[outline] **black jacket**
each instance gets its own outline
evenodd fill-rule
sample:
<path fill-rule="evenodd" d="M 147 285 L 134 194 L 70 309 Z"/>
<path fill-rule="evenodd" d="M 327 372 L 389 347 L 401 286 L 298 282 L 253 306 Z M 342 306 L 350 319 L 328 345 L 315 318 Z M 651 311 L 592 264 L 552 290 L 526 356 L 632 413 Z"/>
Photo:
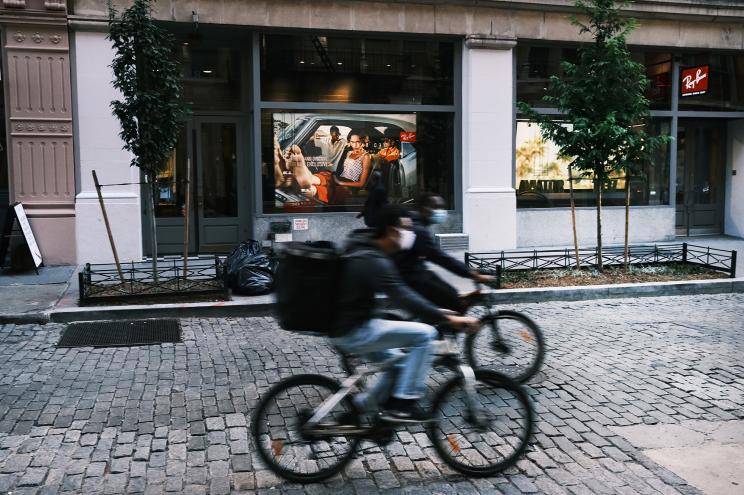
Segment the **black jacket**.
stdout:
<path fill-rule="evenodd" d="M 407 286 L 401 279 L 391 259 L 379 249 L 375 243 L 365 233 L 351 236 L 344 257 L 344 270 L 340 281 L 336 326 L 333 337 L 344 335 L 373 318 L 376 303 L 375 298 L 376 293 L 384 293 L 397 305 L 408 311 L 425 322 L 433 324 L 441 322 L 446 317 L 440 310 Z"/>
<path fill-rule="evenodd" d="M 393 257 L 395 264 L 403 278 L 414 275 L 426 269 L 425 260 L 434 263 L 444 268 L 453 273 L 465 278 L 472 278 L 471 272 L 466 264 L 443 252 L 437 245 L 433 235 L 428 227 L 420 223 L 416 223 L 413 229 L 416 236 L 415 242 L 410 250 L 401 251 Z"/>

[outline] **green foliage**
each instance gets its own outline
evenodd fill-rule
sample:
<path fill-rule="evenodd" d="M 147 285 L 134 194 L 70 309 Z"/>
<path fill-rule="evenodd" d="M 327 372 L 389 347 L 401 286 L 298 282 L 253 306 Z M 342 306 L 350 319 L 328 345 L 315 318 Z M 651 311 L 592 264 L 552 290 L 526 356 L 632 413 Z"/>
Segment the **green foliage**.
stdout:
<path fill-rule="evenodd" d="M 114 76 L 113 86 L 122 93 L 122 100 L 111 101 L 111 106 L 121 125 L 120 136 L 124 142 L 124 149 L 134 154 L 131 165 L 139 167 L 152 179 L 164 168 L 177 140 L 187 109 L 180 100 L 181 90 L 179 65 L 173 54 L 175 39 L 166 31 L 155 24 L 151 15 L 151 0 L 134 0 L 133 5 L 122 13 L 121 17 L 117 19 L 117 13 L 109 3 L 109 36 L 116 54 L 112 64 Z"/>
<path fill-rule="evenodd" d="M 523 102 L 518 103 L 518 110 L 540 125 L 542 135 L 559 145 L 561 156 L 571 157 L 573 168 L 601 183 L 613 172 L 624 172 L 630 175 L 638 174 L 641 164 L 651 161 L 653 151 L 666 142 L 666 137 L 650 137 L 644 131 L 642 125 L 649 115 L 649 103 L 643 92 L 649 83 L 643 65 L 633 61 L 626 43 L 626 36 L 636 25 L 634 20 L 620 16 L 619 6 L 628 4 L 629 0 L 576 0 L 575 5 L 586 19 L 583 23 L 575 16 L 572 22 L 580 28 L 580 33 L 589 33 L 595 42 L 579 46 L 577 64 L 565 61 L 561 63 L 565 76 L 561 78 L 554 76 L 550 79 L 548 93 L 543 99 L 557 107 L 562 114 L 563 122 L 572 124 L 573 128 L 569 130 L 558 122 L 536 112 Z"/>

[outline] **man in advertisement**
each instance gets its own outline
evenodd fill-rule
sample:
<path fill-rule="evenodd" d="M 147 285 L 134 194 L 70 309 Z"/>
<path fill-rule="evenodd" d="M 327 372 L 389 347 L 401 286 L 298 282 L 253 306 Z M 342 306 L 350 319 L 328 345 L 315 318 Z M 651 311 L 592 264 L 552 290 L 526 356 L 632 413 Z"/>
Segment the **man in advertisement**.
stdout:
<path fill-rule="evenodd" d="M 313 144 L 320 149 L 321 155 L 325 157 L 328 162 L 329 166 L 328 170 L 332 172 L 336 171 L 340 159 L 343 154 L 347 144 L 347 140 L 341 137 L 339 129 L 336 125 L 330 126 L 330 136 L 322 136 L 318 131 L 312 139 Z"/>

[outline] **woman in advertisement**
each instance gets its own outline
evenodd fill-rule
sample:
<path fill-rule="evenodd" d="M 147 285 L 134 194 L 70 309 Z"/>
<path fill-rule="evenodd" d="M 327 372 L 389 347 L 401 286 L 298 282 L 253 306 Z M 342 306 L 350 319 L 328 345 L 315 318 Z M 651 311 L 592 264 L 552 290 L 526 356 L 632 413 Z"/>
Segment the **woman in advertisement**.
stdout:
<path fill-rule="evenodd" d="M 372 169 L 372 162 L 371 155 L 365 152 L 362 132 L 352 130 L 348 136 L 348 143 L 351 147 L 351 151 L 347 153 L 340 173 L 334 176 L 334 180 L 337 185 L 352 188 L 363 188 Z"/>

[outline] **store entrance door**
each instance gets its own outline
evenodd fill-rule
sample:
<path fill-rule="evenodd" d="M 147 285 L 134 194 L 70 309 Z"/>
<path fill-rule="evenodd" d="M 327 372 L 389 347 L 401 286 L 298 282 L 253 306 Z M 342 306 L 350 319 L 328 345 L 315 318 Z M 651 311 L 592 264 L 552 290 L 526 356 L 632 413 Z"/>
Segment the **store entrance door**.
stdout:
<path fill-rule="evenodd" d="M 189 253 L 199 253 L 227 252 L 233 249 L 247 231 L 248 214 L 240 214 L 247 211 L 247 179 L 246 167 L 242 166 L 244 153 L 238 138 L 240 134 L 240 124 L 237 118 L 201 118 L 192 118 L 184 128 L 167 168 L 158 178 L 156 206 L 158 245 L 158 254 L 182 254 L 184 249 L 184 227 L 186 178 L 189 160 L 191 164 L 191 178 Z M 148 223 L 144 225 L 145 238 L 144 251 L 149 254 Z"/>
<path fill-rule="evenodd" d="M 726 160 L 726 122 L 719 119 L 697 120 L 680 119 L 678 128 L 677 153 L 676 206 L 676 233 L 683 236 L 713 234 L 721 234 L 723 229 L 725 176 Z"/>

